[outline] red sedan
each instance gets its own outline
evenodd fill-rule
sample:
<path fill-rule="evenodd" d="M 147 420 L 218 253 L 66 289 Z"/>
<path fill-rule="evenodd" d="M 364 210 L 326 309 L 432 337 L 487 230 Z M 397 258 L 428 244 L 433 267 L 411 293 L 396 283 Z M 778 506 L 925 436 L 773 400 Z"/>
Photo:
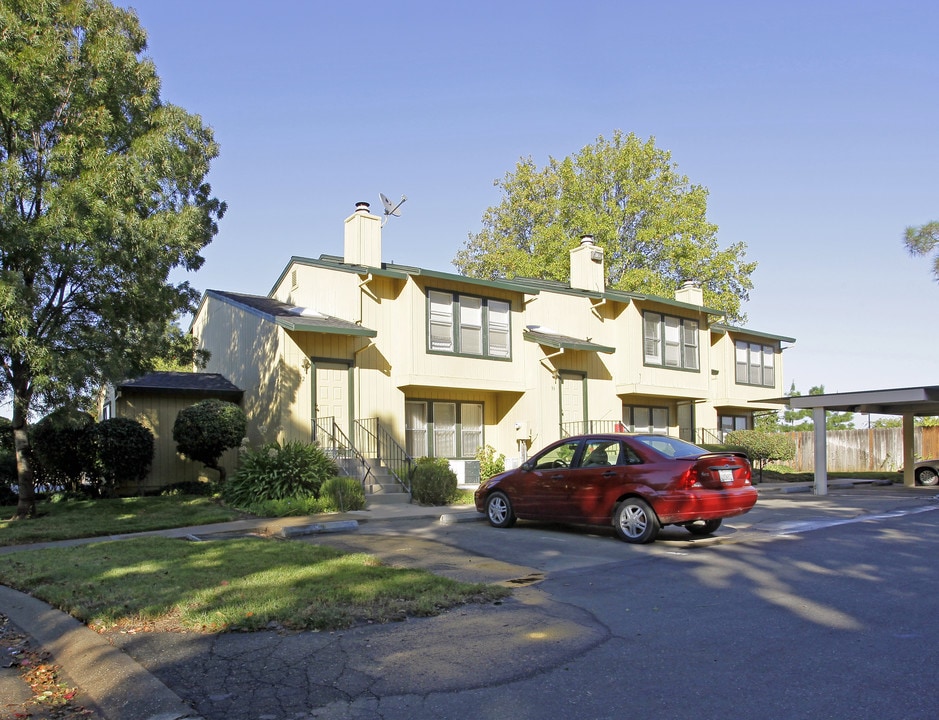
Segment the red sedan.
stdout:
<path fill-rule="evenodd" d="M 652 543 L 662 525 L 680 524 L 696 535 L 712 534 L 725 518 L 747 513 L 756 503 L 757 492 L 751 483 L 751 466 L 745 454 L 733 452 L 712 453 L 679 439 L 658 435 L 629 435 L 613 433 L 573 436 L 553 443 L 517 468 L 483 481 L 475 494 L 475 509 L 486 514 L 491 525 L 501 528 L 511 527 L 517 518 L 589 525 L 612 525 L 620 538 L 629 543 Z"/>

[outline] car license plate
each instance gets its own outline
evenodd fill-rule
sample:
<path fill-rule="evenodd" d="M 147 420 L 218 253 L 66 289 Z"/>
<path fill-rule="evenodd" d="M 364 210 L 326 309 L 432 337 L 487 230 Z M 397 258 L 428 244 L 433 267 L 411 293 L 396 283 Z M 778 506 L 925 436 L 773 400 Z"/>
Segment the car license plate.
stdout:
<path fill-rule="evenodd" d="M 733 474 L 733 470 L 729 469 L 718 469 L 720 481 L 723 483 L 733 483 L 734 479 Z"/>

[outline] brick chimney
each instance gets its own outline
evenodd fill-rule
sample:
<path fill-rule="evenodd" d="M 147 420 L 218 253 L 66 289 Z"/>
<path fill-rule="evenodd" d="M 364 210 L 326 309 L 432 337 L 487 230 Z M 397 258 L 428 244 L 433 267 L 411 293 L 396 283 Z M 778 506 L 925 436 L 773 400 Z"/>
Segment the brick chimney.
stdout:
<path fill-rule="evenodd" d="M 381 217 L 369 213 L 369 202 L 358 202 L 354 213 L 345 220 L 344 237 L 344 263 L 374 267 L 381 267 Z"/>
<path fill-rule="evenodd" d="M 585 235 L 581 238 L 580 245 L 570 251 L 570 282 L 571 288 L 593 292 L 603 293 L 605 289 L 605 274 L 603 249 L 594 244 L 593 236 Z"/>

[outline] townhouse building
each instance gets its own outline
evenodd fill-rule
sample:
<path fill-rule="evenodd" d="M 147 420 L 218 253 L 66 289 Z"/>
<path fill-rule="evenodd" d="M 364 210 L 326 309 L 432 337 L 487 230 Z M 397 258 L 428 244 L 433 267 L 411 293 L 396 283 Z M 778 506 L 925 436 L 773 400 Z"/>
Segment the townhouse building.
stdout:
<path fill-rule="evenodd" d="M 570 253 L 570 283 L 528 279 L 486 280 L 382 261 L 381 220 L 361 202 L 344 224 L 344 256 L 292 257 L 266 297 L 213 289 L 206 292 L 190 327 L 200 347 L 212 353 L 206 372 L 219 374 L 244 392 L 242 403 L 249 420 L 249 443 L 311 439 L 364 456 L 446 457 L 462 480 L 472 482 L 472 461 L 481 447 L 491 446 L 514 466 L 536 449 L 564 435 L 597 430 L 652 431 L 700 442 L 718 442 L 724 431 L 753 427 L 754 413 L 779 407 L 765 399 L 783 396 L 783 350 L 795 339 L 726 324 L 721 311 L 704 306 L 701 289 L 687 282 L 671 299 L 605 288 L 604 251 L 587 236 Z"/>

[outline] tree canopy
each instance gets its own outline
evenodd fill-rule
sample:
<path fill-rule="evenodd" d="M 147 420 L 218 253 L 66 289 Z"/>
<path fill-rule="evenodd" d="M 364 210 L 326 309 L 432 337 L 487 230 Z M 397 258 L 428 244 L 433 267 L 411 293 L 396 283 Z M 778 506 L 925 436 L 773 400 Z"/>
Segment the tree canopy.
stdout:
<path fill-rule="evenodd" d="M 920 256 L 927 254 L 935 249 L 939 249 L 939 221 L 933 221 L 921 226 L 911 226 L 905 230 L 904 242 L 911 255 Z M 939 280 L 939 252 L 937 252 L 933 260 L 933 272 L 937 280 Z"/>
<path fill-rule="evenodd" d="M 92 392 L 103 380 L 137 375 L 180 344 L 166 329 L 174 318 L 193 310 L 199 294 L 186 282 L 170 283 L 169 274 L 175 267 L 196 270 L 204 262 L 200 252 L 212 239 L 225 208 L 204 180 L 219 149 L 210 130 L 198 116 L 161 100 L 159 79 L 152 61 L 145 57 L 146 37 L 135 13 L 102 0 L 0 0 L 0 396 L 13 401 L 13 424 L 21 492 L 19 513 L 30 512 L 32 494 L 25 425 L 31 411 Z"/>
<path fill-rule="evenodd" d="M 778 412 L 761 413 L 757 418 L 757 429 L 763 432 L 805 432 L 814 430 L 814 417 L 812 409 L 804 408 L 802 409 L 789 409 L 782 412 L 782 420 Z M 830 431 L 847 430 L 854 429 L 854 414 L 849 412 L 826 411 L 826 428 Z M 825 395 L 824 385 L 810 387 L 809 396 Z M 791 384 L 790 390 L 785 394 L 789 397 L 798 397 L 802 394 L 796 388 L 795 383 Z"/>
<path fill-rule="evenodd" d="M 703 289 L 705 304 L 726 312 L 729 320 L 745 321 L 740 304 L 748 299 L 756 263 L 745 261 L 746 246 L 741 242 L 721 250 L 716 240 L 717 226 L 706 219 L 707 190 L 678 172 L 669 152 L 656 148 L 654 138 L 643 141 L 637 136 L 616 131 L 610 140 L 601 137 L 572 157 L 553 159 L 541 170 L 530 157 L 519 161 L 514 171 L 494 182 L 504 193 L 500 204 L 485 211 L 480 233 L 470 234 L 453 263 L 465 275 L 489 279 L 528 277 L 567 281 L 570 275 L 569 252 L 588 233 L 605 252 L 606 287 L 669 297 L 686 281 L 693 280 Z"/>

